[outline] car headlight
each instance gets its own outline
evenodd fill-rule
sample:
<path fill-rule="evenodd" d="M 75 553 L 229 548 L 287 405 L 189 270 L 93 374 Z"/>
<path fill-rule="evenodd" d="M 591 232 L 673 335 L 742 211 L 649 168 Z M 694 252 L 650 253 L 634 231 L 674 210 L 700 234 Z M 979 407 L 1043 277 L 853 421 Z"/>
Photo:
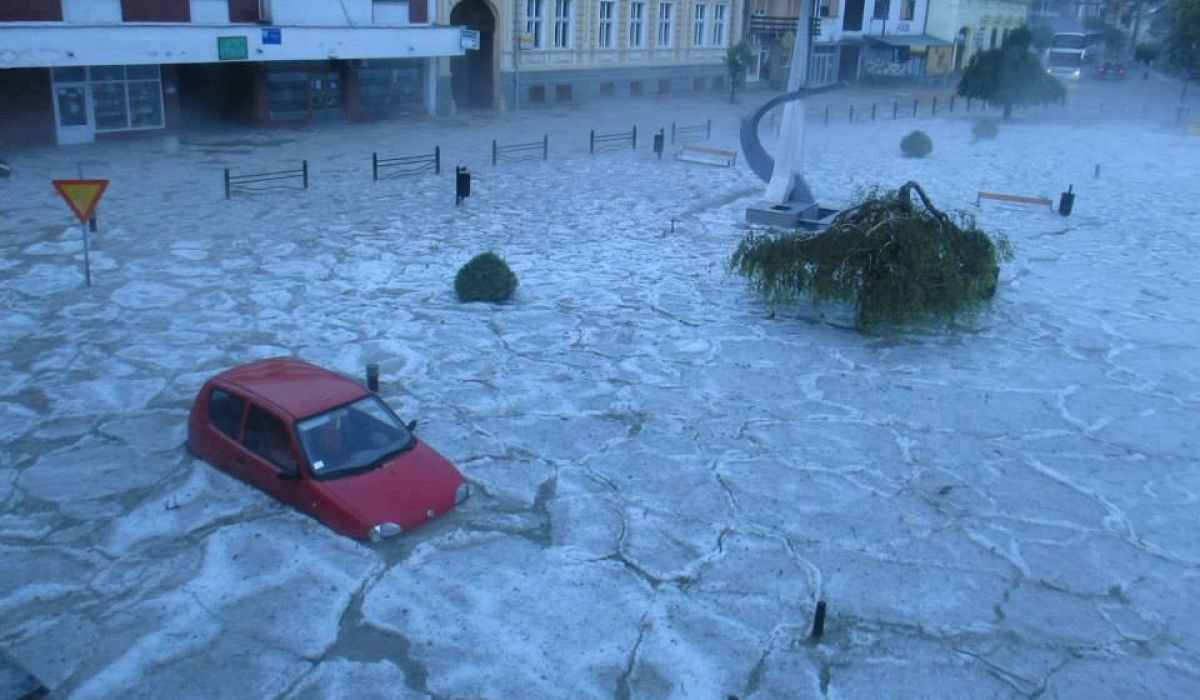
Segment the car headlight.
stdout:
<path fill-rule="evenodd" d="M 468 497 L 470 493 L 469 484 L 465 481 L 457 487 L 455 495 L 455 504 L 458 505 L 464 502 Z"/>
<path fill-rule="evenodd" d="M 1080 69 L 1079 71 L 1078 69 L 1073 72 L 1073 77 L 1079 77 L 1080 75 Z"/>
<path fill-rule="evenodd" d="M 369 532 L 369 537 L 372 542 L 379 542 L 385 539 L 402 533 L 403 529 L 399 524 L 389 522 L 375 525 Z"/>

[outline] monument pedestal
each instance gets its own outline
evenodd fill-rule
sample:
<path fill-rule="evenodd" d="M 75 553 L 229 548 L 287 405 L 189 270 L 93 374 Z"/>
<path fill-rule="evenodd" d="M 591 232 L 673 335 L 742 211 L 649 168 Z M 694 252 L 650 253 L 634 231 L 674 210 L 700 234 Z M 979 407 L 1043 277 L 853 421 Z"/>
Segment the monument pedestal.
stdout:
<path fill-rule="evenodd" d="M 746 208 L 746 219 L 748 223 L 784 230 L 820 231 L 829 225 L 840 210 L 820 206 L 813 202 L 790 202 L 783 204 L 772 204 L 766 201 L 760 201 Z"/>

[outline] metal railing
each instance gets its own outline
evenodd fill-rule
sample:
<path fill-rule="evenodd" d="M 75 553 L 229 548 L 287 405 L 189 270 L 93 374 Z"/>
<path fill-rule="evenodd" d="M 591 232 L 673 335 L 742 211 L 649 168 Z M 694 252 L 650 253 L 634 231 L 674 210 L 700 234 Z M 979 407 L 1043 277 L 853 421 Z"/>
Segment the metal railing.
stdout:
<path fill-rule="evenodd" d="M 441 157 L 440 146 L 435 146 L 434 153 L 427 155 L 418 155 L 387 158 L 379 158 L 378 153 L 372 152 L 372 171 L 373 181 L 411 175 L 415 175 L 432 170 L 436 175 L 441 173 Z"/>
<path fill-rule="evenodd" d="M 501 160 L 510 161 L 529 160 L 538 159 L 538 152 L 540 152 L 540 160 L 548 160 L 548 133 L 539 141 L 501 145 L 496 140 L 492 140 L 492 155 L 491 160 L 494 167 Z"/>
<path fill-rule="evenodd" d="M 225 199 L 231 199 L 234 192 L 245 193 L 261 192 L 279 189 L 294 189 L 294 187 L 282 186 L 273 186 L 253 187 L 253 185 L 270 182 L 284 182 L 296 179 L 300 180 L 302 189 L 307 190 L 309 179 L 307 160 L 302 160 L 300 168 L 273 172 L 233 175 L 230 168 L 224 168 L 224 185 Z"/>

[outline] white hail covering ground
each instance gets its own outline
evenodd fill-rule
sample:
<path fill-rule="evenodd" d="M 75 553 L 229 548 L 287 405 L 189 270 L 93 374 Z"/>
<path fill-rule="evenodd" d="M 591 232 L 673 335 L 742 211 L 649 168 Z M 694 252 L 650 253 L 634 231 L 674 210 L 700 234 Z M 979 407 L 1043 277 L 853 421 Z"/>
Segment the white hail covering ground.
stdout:
<path fill-rule="evenodd" d="M 645 146 L 657 126 L 715 117 L 715 144 L 730 147 L 741 111 L 712 98 L 415 123 L 247 131 L 191 137 L 175 152 L 154 139 L 32 152 L 13 158 L 15 178 L 0 182 L 0 505 L 0 645 L 51 686 L 71 697 L 329 697 L 560 698 L 1191 697 L 1200 683 L 1200 420 L 1199 139 L 1152 123 L 1076 126 L 1035 118 L 1002 127 L 997 141 L 972 143 L 966 117 L 809 128 L 805 171 L 821 203 L 844 204 L 857 187 L 919 180 L 939 206 L 975 210 L 984 229 L 1007 232 L 1017 247 L 990 309 L 954 328 L 863 336 L 839 326 L 844 309 L 766 308 L 724 267 L 742 232 L 742 208 L 763 191 L 748 171 L 655 160 Z M 183 452 L 186 410 L 203 379 L 222 368 L 270 355 L 295 355 L 359 377 L 366 362 L 382 363 L 383 395 L 470 478 L 476 493 L 464 507 L 406 538 L 372 548 L 341 537 Z M 82 289 L 80 233 L 47 181 L 75 175 L 80 160 L 86 175 L 112 178 L 93 248 L 93 288 Z M 369 156 L 423 152 L 441 144 L 448 164 L 476 165 L 475 195 L 459 210 L 452 206 L 452 174 L 371 184 Z M 451 279 L 463 262 L 489 248 L 505 256 L 521 280 L 515 300 L 502 306 L 456 302 Z M 311 190 L 222 200 L 221 166 L 287 167 L 305 156 L 313 169 Z M 978 189 L 1055 197 L 1071 183 L 1079 197 L 1072 218 L 1031 207 L 973 204 Z M 533 140 L 550 132 L 551 161 L 488 166 L 490 139 Z M 588 157 L 587 128 L 625 129 L 636 120 L 642 130 L 642 149 Z M 898 140 L 918 124 L 936 144 L 927 160 L 901 159 Z M 806 640 L 816 600 L 829 603 L 826 637 L 816 646 Z"/>

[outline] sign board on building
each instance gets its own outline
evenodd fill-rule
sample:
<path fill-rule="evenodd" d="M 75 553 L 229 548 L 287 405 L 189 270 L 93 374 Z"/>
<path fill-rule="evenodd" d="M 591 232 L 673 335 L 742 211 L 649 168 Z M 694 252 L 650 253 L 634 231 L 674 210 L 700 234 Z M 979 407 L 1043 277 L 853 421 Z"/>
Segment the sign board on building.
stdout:
<path fill-rule="evenodd" d="M 480 46 L 480 32 L 477 30 L 462 28 L 460 42 L 462 48 L 468 50 L 479 50 Z"/>
<path fill-rule="evenodd" d="M 535 41 L 533 33 L 522 33 L 520 36 L 520 48 L 524 50 L 535 49 Z"/>
<path fill-rule="evenodd" d="M 248 60 L 248 39 L 244 36 L 226 36 L 217 38 L 218 52 L 218 57 L 220 61 L 233 60 Z"/>
<path fill-rule="evenodd" d="M 278 27 L 264 27 L 262 30 L 262 45 L 282 45 L 282 30 Z"/>

